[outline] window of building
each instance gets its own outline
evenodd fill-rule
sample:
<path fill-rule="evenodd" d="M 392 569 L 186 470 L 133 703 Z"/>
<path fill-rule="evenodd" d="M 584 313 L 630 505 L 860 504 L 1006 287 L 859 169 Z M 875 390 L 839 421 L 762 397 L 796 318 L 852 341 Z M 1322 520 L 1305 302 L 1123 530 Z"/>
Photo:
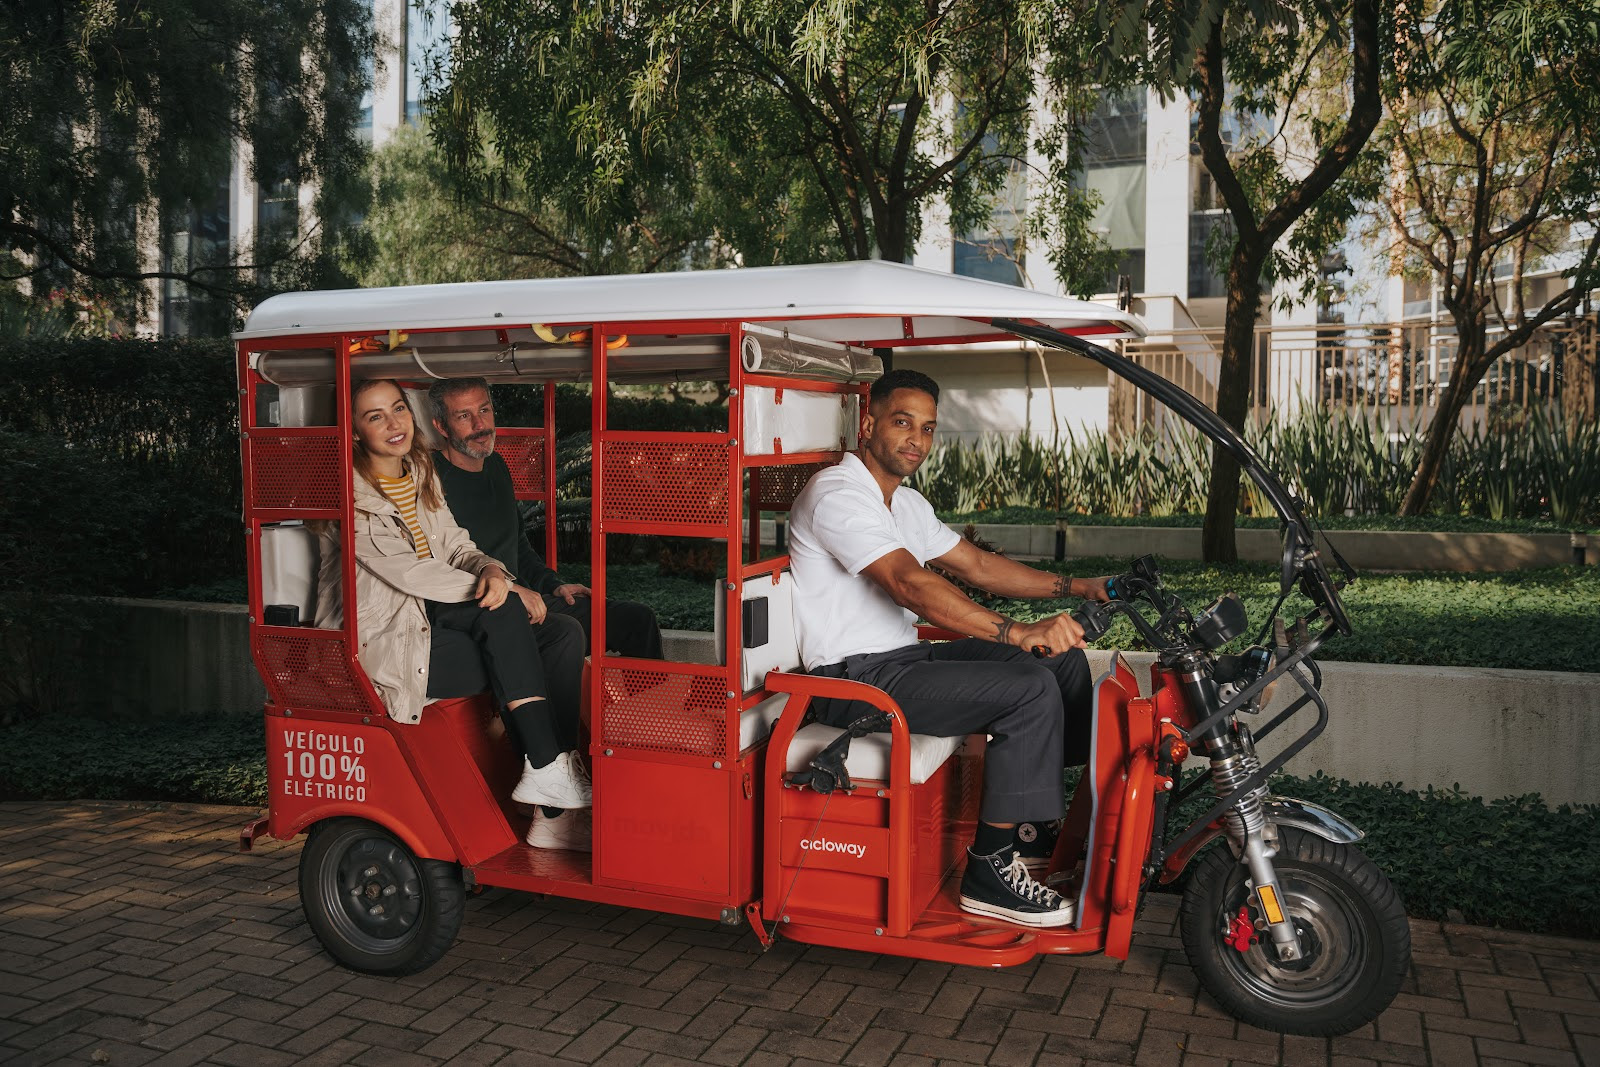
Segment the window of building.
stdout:
<path fill-rule="evenodd" d="M 171 222 L 163 254 L 163 270 L 182 274 L 208 266 L 224 266 L 230 261 L 230 221 L 228 180 L 224 176 L 218 182 L 208 202 L 190 206 Z M 188 336 L 220 336 L 228 333 L 232 325 L 232 309 L 229 303 L 176 279 L 163 279 L 161 294 L 160 330 L 165 335 Z"/>
<path fill-rule="evenodd" d="M 994 198 L 989 216 L 984 222 L 963 234 L 956 235 L 953 243 L 952 274 L 1020 286 L 1026 283 L 1025 264 L 1020 237 L 1026 218 L 1028 188 L 1025 164 L 1019 159 L 1013 159 Z M 991 159 L 1003 152 L 998 139 L 991 131 L 983 140 L 982 154 Z M 958 123 L 966 110 L 958 106 Z"/>
<path fill-rule="evenodd" d="M 1145 284 L 1147 137 L 1148 128 L 1147 93 L 1143 88 L 1119 92 L 1104 92 L 1082 128 L 1080 187 L 1098 193 L 1101 202 L 1090 225 L 1119 253 L 1118 274 L 1129 276 L 1134 292 L 1143 291 Z M 1117 289 L 1117 277 L 1107 277 L 1099 291 L 1111 292 Z"/>
<path fill-rule="evenodd" d="M 407 122 L 414 125 L 420 123 L 424 105 L 425 83 L 430 72 L 438 70 L 442 64 L 451 28 L 448 5 L 440 0 L 408 0 L 405 39 L 405 113 Z"/>

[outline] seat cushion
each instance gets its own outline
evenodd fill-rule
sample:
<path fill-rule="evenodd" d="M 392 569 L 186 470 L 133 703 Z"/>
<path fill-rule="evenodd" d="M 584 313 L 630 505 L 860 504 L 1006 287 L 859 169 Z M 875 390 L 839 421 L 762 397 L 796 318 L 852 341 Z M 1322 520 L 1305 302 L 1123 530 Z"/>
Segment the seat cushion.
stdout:
<path fill-rule="evenodd" d="M 889 775 L 890 733 L 870 733 L 851 742 L 845 766 L 850 778 L 888 781 Z M 912 734 L 911 739 L 911 783 L 922 784 L 962 745 L 965 736 L 946 737 Z M 813 758 L 846 731 L 818 723 L 812 723 L 798 730 L 788 750 L 787 771 L 800 771 L 808 767 Z"/>

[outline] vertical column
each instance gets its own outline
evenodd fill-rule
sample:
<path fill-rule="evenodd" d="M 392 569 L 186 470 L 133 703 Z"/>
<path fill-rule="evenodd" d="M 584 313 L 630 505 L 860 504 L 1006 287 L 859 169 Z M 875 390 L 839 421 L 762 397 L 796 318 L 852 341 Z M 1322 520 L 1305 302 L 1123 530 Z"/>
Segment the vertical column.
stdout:
<path fill-rule="evenodd" d="M 1191 207 L 1189 135 L 1189 101 L 1182 93 L 1167 102 L 1151 90 L 1147 103 L 1145 234 L 1146 260 L 1144 294 L 1168 295 L 1183 301 L 1188 301 L 1189 216 Z"/>

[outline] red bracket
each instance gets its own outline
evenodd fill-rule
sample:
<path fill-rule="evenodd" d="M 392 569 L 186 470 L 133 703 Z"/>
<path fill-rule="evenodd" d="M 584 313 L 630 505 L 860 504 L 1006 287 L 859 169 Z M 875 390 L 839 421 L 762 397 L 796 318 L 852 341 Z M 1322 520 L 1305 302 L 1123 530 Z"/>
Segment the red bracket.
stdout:
<path fill-rule="evenodd" d="M 1224 939 L 1227 945 L 1242 953 L 1247 951 L 1257 943 L 1254 926 L 1250 918 L 1248 905 L 1242 905 L 1230 924 L 1229 929 Z"/>
<path fill-rule="evenodd" d="M 239 835 L 239 849 L 243 852 L 251 850 L 255 838 L 267 832 L 270 820 L 270 815 L 265 815 L 246 823 L 241 829 Z"/>

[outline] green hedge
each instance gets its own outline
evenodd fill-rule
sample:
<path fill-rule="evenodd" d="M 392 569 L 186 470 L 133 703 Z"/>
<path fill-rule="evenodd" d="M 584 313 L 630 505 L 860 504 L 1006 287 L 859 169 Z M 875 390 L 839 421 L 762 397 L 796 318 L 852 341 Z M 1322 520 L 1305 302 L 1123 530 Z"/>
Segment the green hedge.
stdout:
<path fill-rule="evenodd" d="M 1552 534 L 1595 531 L 1595 524 L 1561 524 L 1549 519 L 1531 518 L 1492 519 L 1479 516 L 1434 514 L 1420 516 L 1376 515 L 1334 515 L 1317 520 L 1318 525 L 1327 530 L 1415 532 Z M 1204 517 L 1202 513 L 1182 513 L 1162 516 L 1144 515 L 1132 516 L 1059 512 L 1043 507 L 1008 506 L 990 510 L 958 512 L 946 510 L 937 512 L 941 520 L 959 528 L 963 524 L 1040 525 L 1054 526 L 1060 518 L 1075 526 L 1106 527 L 1201 528 Z M 1281 521 L 1275 516 L 1237 516 L 1234 525 L 1241 529 L 1281 529 Z"/>
<path fill-rule="evenodd" d="M 1274 791 L 1330 806 L 1370 834 L 1361 846 L 1395 883 L 1410 914 L 1423 918 L 1459 918 L 1469 922 L 1583 937 L 1600 937 L 1600 857 L 1587 845 L 1600 831 L 1600 806 L 1548 808 L 1537 796 L 1498 799 L 1488 804 L 1456 791 L 1411 792 L 1397 785 L 1356 785 L 1319 775 L 1307 779 L 1281 775 L 1273 782 Z M 262 722 L 256 717 L 146 723 L 100 723 L 74 717 L 37 719 L 0 729 L 0 800 L 144 800 L 265 806 L 267 789 Z"/>

